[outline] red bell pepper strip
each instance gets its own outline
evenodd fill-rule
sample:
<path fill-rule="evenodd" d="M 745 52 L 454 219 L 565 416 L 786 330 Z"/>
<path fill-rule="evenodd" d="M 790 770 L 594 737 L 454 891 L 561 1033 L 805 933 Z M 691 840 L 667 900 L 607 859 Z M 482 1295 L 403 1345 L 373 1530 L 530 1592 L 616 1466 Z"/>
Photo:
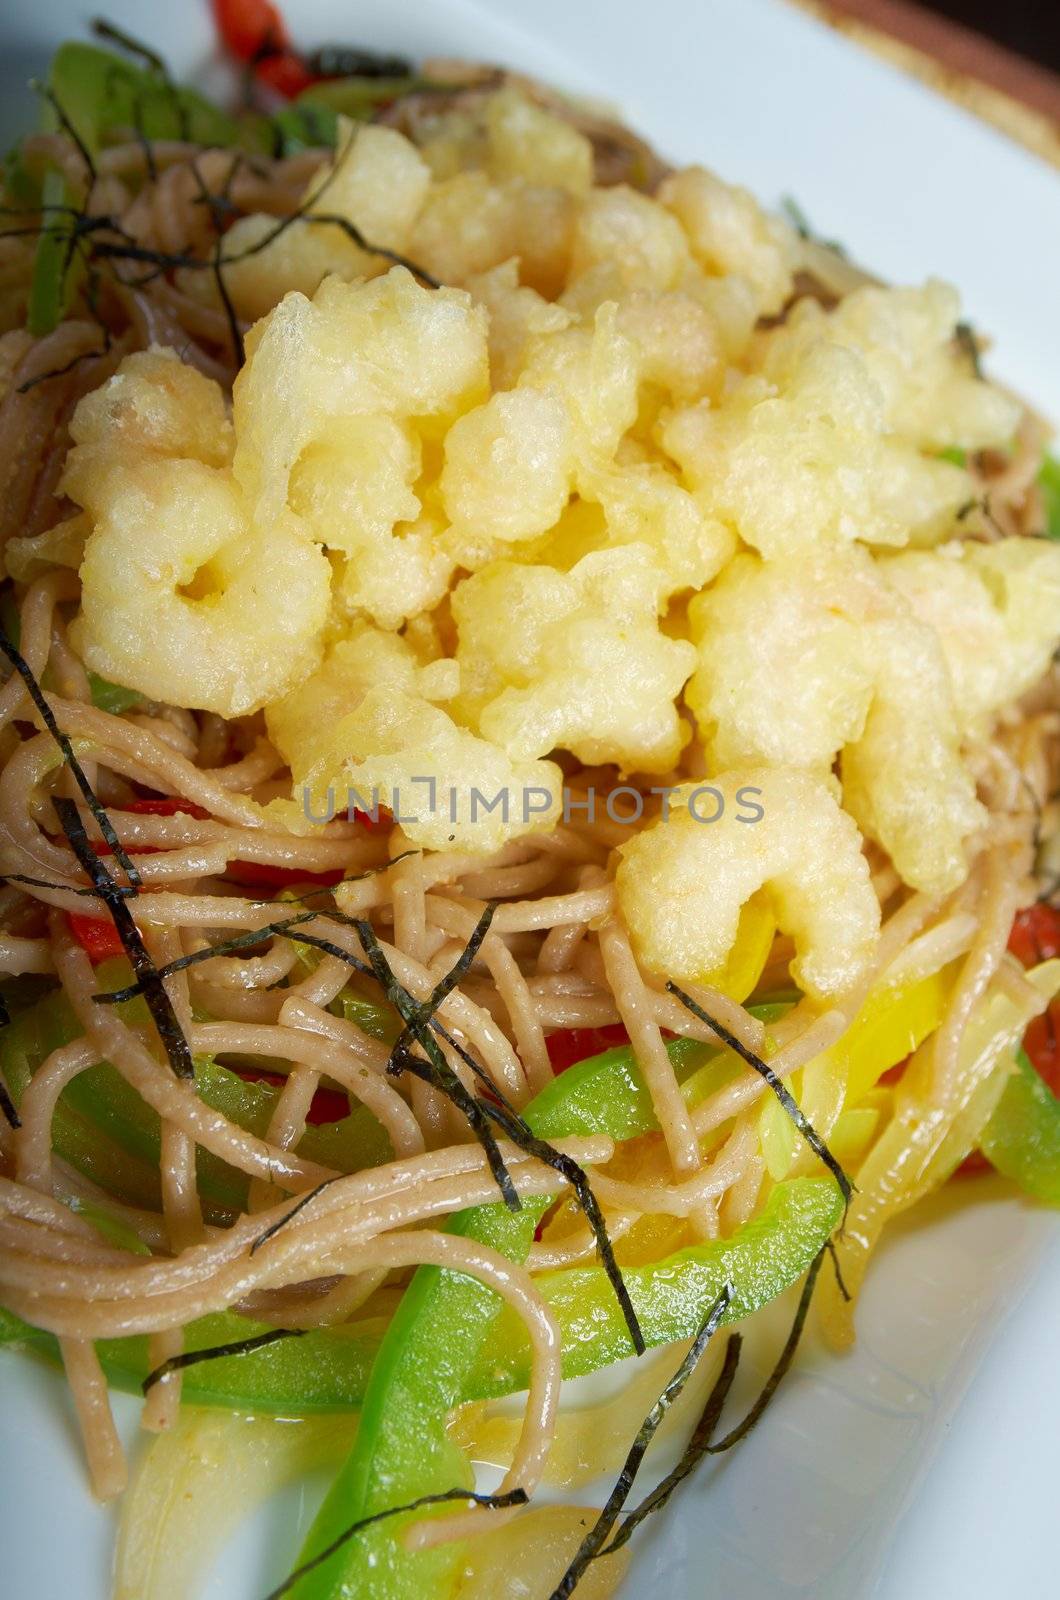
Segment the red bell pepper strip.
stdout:
<path fill-rule="evenodd" d="M 1008 948 L 1026 968 L 1060 955 L 1060 911 L 1045 902 L 1037 902 L 1017 913 L 1009 939 Z"/>
<path fill-rule="evenodd" d="M 334 886 L 342 881 L 344 874 L 342 868 L 319 872 L 314 872 L 304 868 L 293 868 L 263 863 L 236 860 L 230 862 L 225 870 L 225 878 L 246 887 L 258 889 L 279 889 L 302 883 L 311 883 L 326 887 Z"/>
<path fill-rule="evenodd" d="M 218 28 L 226 48 L 236 59 L 245 63 L 253 62 L 265 44 L 278 50 L 290 48 L 290 39 L 279 9 L 267 0 L 214 0 L 214 13 Z"/>
<path fill-rule="evenodd" d="M 110 919 L 94 917 L 79 913 L 67 912 L 66 919 L 70 932 L 88 955 L 93 965 L 121 956 L 126 952 L 117 931 Z M 161 796 L 133 799 L 122 808 L 136 814 L 169 816 L 185 812 L 201 821 L 210 814 L 193 803 L 177 797 Z M 102 840 L 91 841 L 93 848 L 100 857 L 111 855 L 110 847 Z M 157 853 L 156 847 L 142 846 L 129 852 L 135 854 Z"/>
<path fill-rule="evenodd" d="M 125 952 L 119 935 L 113 923 L 108 919 L 103 919 L 67 911 L 66 918 L 70 932 L 86 953 L 93 965 L 122 956 Z"/>
<path fill-rule="evenodd" d="M 1007 947 L 1027 968 L 1060 955 L 1060 910 L 1045 902 L 1037 902 L 1017 914 Z M 1029 1025 L 1024 1040 L 1024 1049 L 1031 1065 L 1054 1094 L 1060 1097 L 1060 1003 L 1054 1001 L 1046 1011 Z"/>
<path fill-rule="evenodd" d="M 167 816 L 186 814 L 197 820 L 207 820 L 210 815 L 208 811 L 195 803 L 178 796 L 158 796 L 133 799 L 120 809 L 137 814 Z"/>
<path fill-rule="evenodd" d="M 317 1126 L 340 1121 L 350 1115 L 350 1107 L 348 1097 L 340 1091 L 319 1087 L 314 1094 L 306 1120 L 309 1124 Z M 282 1088 L 286 1081 L 285 1076 L 264 1070 L 232 1068 L 242 1081 L 250 1083 L 259 1082 Z"/>
<path fill-rule="evenodd" d="M 995 1115 L 985 1131 L 982 1150 L 972 1151 L 957 1171 L 962 1175 L 972 1175 L 996 1167 L 1031 1193 L 1055 1204 L 1058 1195 L 1056 1150 L 1060 1133 L 1060 1003 L 1054 1002 L 1026 1028 L 1018 1073 L 1006 1090 Z M 1007 947 L 1027 969 L 1060 954 L 1060 911 L 1046 902 L 1037 902 L 1017 913 Z"/>
<path fill-rule="evenodd" d="M 220 34 L 227 49 L 237 60 L 251 67 L 258 79 L 288 99 L 294 98 L 317 80 L 294 49 L 279 9 L 267 0 L 214 0 L 214 12 Z"/>
<path fill-rule="evenodd" d="M 628 1045 L 629 1037 L 624 1025 L 618 1023 L 594 1028 L 586 1027 L 557 1030 L 547 1036 L 546 1047 L 552 1071 L 558 1075 L 577 1062 L 620 1045 Z"/>

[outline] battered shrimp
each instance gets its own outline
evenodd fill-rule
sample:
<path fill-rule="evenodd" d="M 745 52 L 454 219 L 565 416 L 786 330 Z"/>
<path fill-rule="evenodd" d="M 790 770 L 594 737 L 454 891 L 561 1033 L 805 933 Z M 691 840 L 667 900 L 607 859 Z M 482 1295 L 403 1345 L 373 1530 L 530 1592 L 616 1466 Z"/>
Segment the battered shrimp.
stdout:
<path fill-rule="evenodd" d="M 827 780 L 793 768 L 751 767 L 727 772 L 701 785 L 687 784 L 669 795 L 668 815 L 621 846 L 616 879 L 618 903 L 638 953 L 650 970 L 674 979 L 694 982 L 721 968 L 736 940 L 741 908 L 763 886 L 770 891 L 779 927 L 794 940 L 793 978 L 805 992 L 819 999 L 833 999 L 855 984 L 870 962 L 879 930 L 880 911 L 856 824 L 840 808 Z"/>
<path fill-rule="evenodd" d="M 972 778 L 961 758 L 959 724 L 951 679 L 938 636 L 881 577 L 873 558 L 855 549 L 821 556 L 806 565 L 762 561 L 749 555 L 736 557 L 714 587 L 691 602 L 690 620 L 701 661 L 687 695 L 715 767 L 764 762 L 809 768 L 824 777 L 841 752 L 844 803 L 866 834 L 881 843 L 906 883 L 932 893 L 956 888 L 967 870 L 964 841 L 984 821 Z"/>
<path fill-rule="evenodd" d="M 690 733 L 674 702 L 696 659 L 689 642 L 668 638 L 659 629 L 658 613 L 666 582 L 649 545 L 632 544 L 587 555 L 566 574 L 549 567 L 495 562 L 461 584 L 452 598 L 459 634 L 463 711 L 475 717 L 481 733 L 519 759 L 543 756 L 558 746 L 572 751 L 585 763 L 614 762 L 622 769 L 664 773 L 674 765 Z"/>
<path fill-rule="evenodd" d="M 234 440 L 221 389 L 171 352 L 154 349 L 127 357 L 110 380 L 80 402 L 70 428 L 74 442 L 63 477 L 62 490 L 83 507 L 91 527 L 81 564 L 82 612 L 71 627 L 71 639 L 86 665 L 108 679 L 157 699 L 233 717 L 253 710 L 274 698 L 317 664 L 332 575 L 327 560 L 287 517 L 267 526 L 252 523 L 229 465 Z"/>

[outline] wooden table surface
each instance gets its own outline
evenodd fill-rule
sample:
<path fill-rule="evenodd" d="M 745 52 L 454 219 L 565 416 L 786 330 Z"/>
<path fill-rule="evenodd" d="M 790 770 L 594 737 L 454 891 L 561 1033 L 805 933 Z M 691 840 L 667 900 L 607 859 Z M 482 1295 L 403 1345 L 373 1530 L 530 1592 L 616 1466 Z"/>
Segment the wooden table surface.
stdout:
<path fill-rule="evenodd" d="M 1060 167 L 1060 76 L 972 31 L 906 0 L 793 0 L 822 20 L 925 82 Z"/>

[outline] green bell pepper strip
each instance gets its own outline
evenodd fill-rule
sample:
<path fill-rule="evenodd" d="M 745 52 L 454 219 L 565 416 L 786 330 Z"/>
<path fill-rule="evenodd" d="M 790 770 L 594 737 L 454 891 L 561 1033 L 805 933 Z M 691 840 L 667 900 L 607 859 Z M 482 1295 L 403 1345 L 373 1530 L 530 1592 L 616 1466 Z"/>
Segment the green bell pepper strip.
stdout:
<path fill-rule="evenodd" d="M 562 1128 L 562 1133 L 547 1133 L 543 1137 L 592 1136 L 603 1131 L 618 1142 L 659 1128 L 650 1096 L 630 1046 L 620 1046 L 574 1064 L 557 1077 L 534 1099 L 533 1113 L 551 1128 Z M 669 1039 L 666 1047 L 687 1103 L 693 1107 L 746 1069 L 730 1051 L 719 1051 L 718 1046 L 684 1038 Z M 788 1012 L 794 1002 L 783 1000 L 751 1005 L 748 1011 L 767 1026 Z"/>
<path fill-rule="evenodd" d="M 169 84 L 156 70 L 134 64 L 126 57 L 82 41 L 67 41 L 57 48 L 49 69 L 48 83 L 73 127 L 93 154 L 118 130 L 135 130 L 148 139 L 185 139 L 196 144 L 231 147 L 240 143 L 240 123 L 192 89 Z"/>
<path fill-rule="evenodd" d="M 300 98 L 274 112 L 272 124 L 280 155 L 291 156 L 313 148 L 334 148 L 338 140 L 338 114 L 330 106 L 314 103 L 306 103 Z"/>
<path fill-rule="evenodd" d="M 40 203 L 45 224 L 36 249 L 27 308 L 27 330 L 36 337 L 42 337 L 53 331 L 64 315 L 75 285 L 77 267 L 70 255 L 69 218 L 60 209 L 74 206 L 74 193 L 61 172 L 51 170 L 45 174 L 41 187 Z"/>
<path fill-rule="evenodd" d="M 783 1182 L 772 1190 L 762 1212 L 730 1238 L 687 1247 L 651 1265 L 625 1268 L 623 1274 L 648 1347 L 694 1337 L 702 1323 L 704 1311 L 728 1283 L 735 1293 L 723 1320 L 729 1324 L 752 1314 L 802 1274 L 842 1216 L 842 1200 L 836 1185 L 827 1179 L 800 1178 Z M 635 1353 L 605 1272 L 597 1266 L 583 1266 L 542 1274 L 534 1280 L 561 1328 L 564 1378 L 582 1376 Z M 503 1304 L 469 1379 L 469 1398 L 497 1397 L 526 1388 L 529 1377 L 529 1344 L 522 1323 L 509 1306 Z"/>
<path fill-rule="evenodd" d="M 159 1205 L 160 1124 L 157 1115 L 107 1062 L 79 1073 L 61 1094 L 53 1121 L 53 1147 L 57 1154 L 106 1190 L 134 1204 L 155 1208 Z M 16 1109 L 34 1072 L 53 1050 L 79 1036 L 81 1030 L 64 996 L 54 992 L 18 1015 L 0 1034 L 0 1067 Z M 340 1121 L 308 1127 L 298 1148 L 308 1159 L 344 1172 L 379 1165 L 392 1157 L 389 1139 L 375 1117 L 360 1105 Z M 197 1090 L 204 1102 L 251 1132 L 264 1137 L 281 1090 L 272 1084 L 245 1081 L 207 1056 L 195 1060 Z M 247 1179 L 211 1152 L 197 1151 L 199 1186 L 209 1214 L 222 1217 L 245 1208 Z M 389 1027 L 389 1017 L 368 1001 L 351 1003 L 357 1019 L 379 1029 Z M 125 963 L 107 963 L 97 969 L 102 988 L 119 987 L 128 977 Z M 122 1009 L 132 1021 L 136 1016 L 128 1009 L 143 1004 L 135 1000 Z"/>
<path fill-rule="evenodd" d="M 117 129 L 135 129 L 146 139 L 188 138 L 197 144 L 230 147 L 242 144 L 243 126 L 196 92 L 167 83 L 156 71 L 136 66 L 127 59 L 92 45 L 74 41 L 62 44 L 53 57 L 48 75 L 48 88 L 91 156 L 95 156 Z M 70 215 L 54 213 L 56 207 L 76 209 L 83 203 L 85 186 L 75 187 L 56 170 L 49 170 L 42 181 L 40 202 L 44 209 L 45 228 L 37 248 L 27 316 L 28 331 L 39 337 L 51 332 L 65 314 L 75 282 L 76 264 L 70 256 Z M 49 104 L 42 119 L 49 130 L 58 127 L 56 112 Z"/>
<path fill-rule="evenodd" d="M 369 122 L 379 108 L 409 95 L 427 92 L 443 94 L 450 92 L 447 86 L 421 77 L 371 78 L 353 76 L 337 79 L 327 79 L 304 90 L 287 106 L 274 113 L 271 120 L 272 126 L 279 139 L 282 154 L 289 155 L 314 147 L 334 147 L 338 141 L 338 118 L 343 116 L 355 122 Z"/>
<path fill-rule="evenodd" d="M 777 1189 L 765 1214 L 729 1241 L 681 1252 L 655 1267 L 627 1272 L 650 1342 L 680 1337 L 681 1321 L 665 1320 L 669 1305 L 678 1319 L 695 1315 L 695 1306 L 715 1281 L 733 1280 L 745 1310 L 769 1297 L 775 1280 L 796 1276 L 809 1246 L 803 1239 L 804 1226 L 831 1186 L 801 1179 Z M 188 1402 L 279 1415 L 354 1408 L 361 1403 L 379 1340 L 374 1328 L 325 1329 L 239 1357 L 222 1357 L 186 1368 L 182 1390 Z M 537 1099 L 542 1127 L 558 1125 L 567 1114 L 590 1134 L 604 1122 L 636 1134 L 653 1125 L 650 1100 L 627 1047 L 576 1064 Z M 596 1268 L 541 1279 L 565 1334 L 564 1370 L 569 1376 L 608 1363 L 629 1352 L 628 1336 L 610 1286 Z M 521 1325 L 500 1320 L 489 1358 L 466 1364 L 466 1398 L 486 1398 L 525 1383 L 526 1349 Z M 110 1384 L 138 1392 L 150 1368 L 145 1337 L 97 1341 L 97 1350 Z M 269 1326 L 226 1311 L 200 1319 L 186 1329 L 186 1349 L 207 1349 L 257 1336 Z M 58 1361 L 58 1341 L 8 1312 L 0 1312 L 0 1343 L 26 1345 Z M 463 1220 L 486 1234 L 498 1219 L 520 1223 L 523 1253 L 548 1201 L 535 1199 L 516 1220 L 498 1207 L 480 1207 Z M 676 1039 L 668 1046 L 688 1089 L 712 1064 L 698 1065 L 711 1047 Z M 415 1297 L 434 1305 L 441 1274 L 419 1273 L 406 1299 L 416 1332 Z M 11 1025 L 31 1035 L 54 1010 L 54 996 Z M 123 1153 L 95 1129 L 88 1129 L 98 1161 L 121 1161 Z M 234 1094 L 246 1090 L 272 1104 L 276 1091 L 262 1085 L 247 1085 L 215 1066 Z M 346 996 L 358 1016 L 392 1032 L 393 1018 L 364 1017 L 365 1002 Z M 54 1026 L 35 1051 L 38 1061 L 61 1040 Z M 585 1314 L 600 1318 L 600 1336 L 586 1340 Z M 307 1133 L 340 1138 L 342 1122 Z M 495 1304 L 483 1294 L 486 1323 L 495 1321 Z M 758 1007 L 769 1018 L 787 1007 Z M 87 1211 L 105 1232 L 110 1223 Z M 120 963 L 108 975 L 120 982 Z M 113 1240 L 135 1248 L 135 1240 Z"/>
<path fill-rule="evenodd" d="M 805 1268 L 809 1230 L 832 1227 L 839 1212 L 829 1185 L 822 1180 L 799 1179 L 777 1186 L 762 1215 L 729 1240 L 684 1250 L 649 1268 L 630 1269 L 625 1273 L 649 1346 L 685 1337 L 696 1331 L 696 1314 L 714 1286 L 730 1282 L 738 1294 L 730 1318 L 745 1315 L 774 1296 L 778 1280 L 791 1281 Z M 360 1407 L 380 1341 L 376 1330 L 355 1324 L 347 1328 L 320 1329 L 240 1357 L 218 1357 L 186 1368 L 181 1391 L 187 1403 L 283 1417 Z M 563 1330 L 564 1376 L 578 1376 L 631 1354 L 627 1331 L 601 1272 L 591 1268 L 547 1275 L 537 1280 Z M 489 1399 L 525 1388 L 529 1373 L 523 1327 L 503 1309 L 467 1380 L 467 1399 Z M 138 1394 L 151 1368 L 146 1336 L 96 1340 L 96 1349 L 110 1386 Z M 206 1350 L 255 1337 L 273 1326 L 226 1310 L 195 1320 L 185 1329 L 185 1350 Z M 59 1364 L 58 1339 L 0 1307 L 0 1346 L 28 1348 Z M 112 1226 L 109 1219 L 93 1218 L 103 1232 Z"/>
<path fill-rule="evenodd" d="M 1038 484 L 1043 503 L 1045 515 L 1045 533 L 1050 539 L 1060 540 L 1060 458 L 1046 454 L 1038 478 Z"/>
<path fill-rule="evenodd" d="M 118 715 L 145 703 L 145 697 L 138 692 L 110 682 L 90 670 L 87 674 L 93 704 L 96 708 Z"/>
<path fill-rule="evenodd" d="M 443 1489 L 472 1484 L 471 1464 L 445 1431 L 451 1407 L 480 1393 L 503 1392 L 526 1375 L 517 1329 L 505 1321 L 493 1292 L 473 1278 L 431 1267 L 418 1269 L 383 1340 L 369 1381 L 356 1444 L 315 1521 L 300 1559 L 311 1560 L 355 1520 Z M 742 1316 L 780 1293 L 807 1268 L 842 1215 L 840 1191 L 827 1179 L 797 1179 L 778 1187 L 763 1215 L 731 1240 L 706 1243 L 625 1275 L 650 1343 L 693 1335 L 708 1305 L 727 1278 L 736 1279 L 733 1315 Z M 459 1564 L 459 1547 L 450 1545 L 412 1554 L 401 1544 L 402 1517 L 373 1525 L 293 1585 L 293 1600 L 411 1600 L 447 1594 Z M 552 1140 L 574 1133 L 627 1137 L 655 1126 L 648 1093 L 629 1049 L 618 1049 L 577 1064 L 548 1086 L 523 1113 L 535 1136 Z M 575 1268 L 541 1279 L 564 1328 L 564 1370 L 584 1372 L 626 1356 L 632 1348 L 612 1290 L 599 1268 Z M 525 1260 L 548 1198 L 533 1198 L 514 1215 L 497 1204 L 473 1208 L 454 1218 L 449 1230 L 491 1246 L 517 1262 Z M 667 1046 L 688 1079 L 707 1056 L 714 1055 L 713 1069 L 733 1070 L 711 1047 L 677 1039 Z"/>
<path fill-rule="evenodd" d="M 220 1357 L 189 1366 L 182 1374 L 182 1397 L 188 1404 L 231 1408 L 242 1412 L 291 1417 L 310 1413 L 355 1410 L 362 1402 L 370 1369 L 379 1344 L 378 1334 L 352 1326 L 348 1329 L 318 1329 L 241 1356 Z M 108 1382 L 117 1389 L 138 1394 L 151 1368 L 146 1336 L 96 1341 L 95 1347 Z M 208 1315 L 187 1325 L 183 1345 L 189 1351 L 209 1349 L 250 1338 L 267 1331 L 270 1325 L 229 1312 Z M 59 1340 L 0 1307 L 0 1346 L 28 1348 L 59 1364 Z"/>
<path fill-rule="evenodd" d="M 980 1148 L 993 1166 L 1027 1193 L 1052 1205 L 1060 1205 L 1060 1102 L 1020 1050 L 1016 1070 L 1008 1080 L 999 1102 L 980 1139 Z"/>
<path fill-rule="evenodd" d="M 303 90 L 292 103 L 292 110 L 330 113 L 334 124 L 339 114 L 355 121 L 368 121 L 379 107 L 412 94 L 430 90 L 438 92 L 442 89 L 439 84 L 415 75 L 393 78 L 348 77 L 324 80 Z"/>

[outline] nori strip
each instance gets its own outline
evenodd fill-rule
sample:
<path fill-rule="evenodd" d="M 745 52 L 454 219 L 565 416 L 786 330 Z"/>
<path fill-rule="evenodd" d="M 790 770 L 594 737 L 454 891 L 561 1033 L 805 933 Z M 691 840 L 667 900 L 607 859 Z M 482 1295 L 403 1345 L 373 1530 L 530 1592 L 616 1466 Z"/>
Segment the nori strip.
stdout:
<path fill-rule="evenodd" d="M 520 1487 L 498 1494 L 485 1494 L 463 1488 L 455 1488 L 420 1497 L 404 1505 L 391 1507 L 354 1522 L 321 1551 L 300 1565 L 277 1587 L 269 1592 L 264 1600 L 279 1600 L 288 1593 L 300 1579 L 322 1564 L 365 1528 L 384 1520 L 429 1506 L 456 1501 L 467 1501 L 491 1509 L 501 1509 L 527 1504 L 527 1493 Z"/>
<path fill-rule="evenodd" d="M 399 862 L 412 856 L 421 855 L 421 850 L 412 848 L 401 852 L 396 856 L 363 871 L 343 878 L 338 883 L 331 885 L 325 884 L 299 895 L 289 895 L 285 898 L 263 898 L 250 900 L 251 905 L 282 905 L 306 902 L 313 898 L 332 893 L 344 884 L 358 882 L 373 876 L 380 875 Z"/>
<path fill-rule="evenodd" d="M 417 1004 L 413 1016 L 405 1025 L 392 1049 L 392 1061 L 407 1052 L 416 1031 L 431 1022 L 437 1009 L 458 985 L 471 966 L 485 938 L 496 910 L 495 903 L 490 902 L 485 907 L 467 943 L 454 964 L 438 983 L 428 998 Z"/>
<path fill-rule="evenodd" d="M 711 1029 L 726 1046 L 740 1056 L 768 1085 L 802 1136 L 836 1179 L 844 1198 L 845 1205 L 849 1206 L 854 1187 L 844 1170 L 803 1112 L 790 1092 L 765 1061 L 746 1046 L 722 1024 L 709 1015 L 694 999 L 672 981 L 667 980 L 666 987 L 694 1015 Z"/>
<path fill-rule="evenodd" d="M 287 1213 L 256 1237 L 251 1245 L 249 1253 L 252 1257 L 259 1248 L 278 1233 L 304 1208 L 323 1191 L 337 1181 L 345 1174 L 340 1174 L 324 1180 L 302 1195 Z"/>
<path fill-rule="evenodd" d="M 953 338 L 959 349 L 967 358 L 977 379 L 983 380 L 984 376 L 981 361 L 981 348 L 978 337 L 972 324 L 962 320 L 955 323 Z"/>
<path fill-rule="evenodd" d="M 386 997 L 410 1028 L 427 1056 L 427 1062 L 419 1062 L 407 1050 L 403 1064 L 444 1093 L 464 1114 L 485 1152 L 491 1170 L 508 1210 L 515 1212 L 521 1210 L 521 1202 L 502 1157 L 485 1112 L 484 1105 L 468 1091 L 445 1059 L 425 1020 L 420 1020 L 422 1008 L 396 979 L 369 923 L 362 918 L 354 923 L 372 970 Z"/>
<path fill-rule="evenodd" d="M 277 1328 L 249 1338 L 209 1348 L 184 1352 L 169 1358 L 147 1374 L 141 1385 L 142 1392 L 145 1396 L 155 1384 L 173 1373 L 208 1360 L 243 1355 L 268 1346 L 281 1340 L 303 1336 L 309 1329 L 287 1329 Z"/>
<path fill-rule="evenodd" d="M 18 1129 L 21 1125 L 21 1121 L 2 1074 L 0 1074 L 0 1111 L 12 1129 Z M 5 999 L 0 994 L 0 1028 L 8 1026 L 11 1021 L 10 1013 Z"/>
<path fill-rule="evenodd" d="M 224 215 L 233 209 L 230 199 L 231 185 L 242 161 L 242 153 L 236 152 L 220 195 L 214 195 L 209 191 L 194 158 L 189 164 L 198 186 L 200 200 L 209 210 L 215 233 L 215 242 L 211 260 L 212 273 L 228 324 L 236 366 L 241 369 L 245 362 L 244 341 L 239 319 L 225 279 L 223 269 Z"/>
<path fill-rule="evenodd" d="M 830 1237 L 825 1243 L 824 1249 L 829 1253 L 838 1290 L 843 1300 L 848 1303 L 852 1301 L 852 1296 L 845 1282 L 835 1244 Z"/>
<path fill-rule="evenodd" d="M 269 924 L 264 928 L 248 931 L 235 936 L 219 945 L 186 954 L 156 969 L 157 977 L 164 978 L 215 957 L 259 944 L 272 935 L 284 934 L 291 928 L 314 919 L 321 914 L 316 910 L 310 909 L 287 919 Z M 145 991 L 143 979 L 120 990 L 99 992 L 93 995 L 93 1000 L 101 1004 L 123 1004 Z"/>
<path fill-rule="evenodd" d="M 519 1148 L 550 1166 L 571 1186 L 594 1235 L 600 1261 L 613 1288 L 637 1354 L 643 1354 L 646 1347 L 642 1331 L 615 1255 L 602 1213 L 584 1168 L 545 1140 L 538 1138 L 481 1067 L 443 1030 L 434 1013 L 469 968 L 486 935 L 495 911 L 495 904 L 488 903 L 457 961 L 437 984 L 428 999 L 418 1004 L 392 1049 L 387 1072 L 411 1071 L 428 1083 L 435 1081 L 426 1065 L 411 1054 L 412 1035 L 418 1038 L 427 1024 L 438 1029 L 500 1103 L 472 1098 L 485 1117 L 493 1121 Z"/>
<path fill-rule="evenodd" d="M 698 1363 L 732 1298 L 732 1290 L 726 1285 L 715 1299 L 688 1352 L 644 1420 L 622 1468 L 615 1485 L 596 1522 L 583 1540 L 562 1578 L 550 1596 L 550 1600 L 567 1600 L 592 1560 L 603 1552 L 603 1547 L 630 1493 L 648 1447 L 671 1404 L 677 1399 Z"/>
<path fill-rule="evenodd" d="M 74 752 L 68 736 L 60 730 L 54 715 L 34 674 L 25 659 L 0 626 L 0 650 L 23 679 L 30 697 L 71 772 L 105 840 L 133 887 L 140 888 L 142 880 L 135 866 L 121 844 L 106 811 L 95 794 Z M 115 888 L 107 873 L 108 882 Z"/>
<path fill-rule="evenodd" d="M 725 1452 L 741 1441 L 752 1429 L 768 1406 L 794 1359 L 805 1324 L 816 1283 L 827 1248 L 825 1244 L 814 1258 L 806 1277 L 790 1332 L 778 1359 L 761 1392 L 741 1422 L 716 1444 L 707 1445 L 707 1454 L 719 1454 Z"/>
<path fill-rule="evenodd" d="M 30 88 L 48 102 L 54 112 L 62 130 L 70 139 L 84 162 L 91 187 L 98 181 L 98 171 L 92 154 L 64 109 L 53 89 L 47 84 L 35 79 L 30 79 Z"/>
<path fill-rule="evenodd" d="M 173 1071 L 178 1078 L 194 1082 L 195 1074 L 191 1052 L 171 999 L 149 954 L 124 896 L 120 894 L 103 861 L 93 851 L 78 810 L 73 801 L 60 797 L 53 797 L 52 803 L 61 826 L 77 858 L 100 893 L 138 980 Z"/>
<path fill-rule="evenodd" d="M 48 889 L 56 892 L 69 893 L 84 897 L 96 899 L 102 898 L 99 890 L 94 887 L 65 884 L 18 873 L 0 873 L 0 880 L 12 883 L 18 883 Z M 127 897 L 135 895 L 135 889 L 115 884 L 115 892 Z"/>
<path fill-rule="evenodd" d="M 117 45 L 127 53 L 140 59 L 159 76 L 173 107 L 180 139 L 188 141 L 190 137 L 190 116 L 164 59 L 152 49 L 104 18 L 96 17 L 91 20 L 91 31 L 98 37 Z M 153 155 L 149 163 L 153 166 Z"/>
<path fill-rule="evenodd" d="M 316 919 L 332 920 L 343 926 L 355 926 L 354 920 L 333 908 L 311 908 L 288 918 L 278 919 L 259 928 L 245 931 L 206 949 L 177 958 L 156 970 L 158 976 L 163 978 L 217 956 L 221 956 L 250 947 L 270 937 L 286 935 L 288 930 Z M 335 943 L 317 935 L 300 931 L 297 942 L 310 945 L 332 955 L 363 975 L 376 976 L 370 966 Z M 140 980 L 122 989 L 97 993 L 92 998 L 100 1004 L 120 1004 L 144 992 L 144 982 Z M 22 878 L 18 881 L 34 882 L 41 886 L 63 890 L 66 886 Z M 255 901 L 255 905 L 290 903 L 297 902 Z"/>
<path fill-rule="evenodd" d="M 693 1472 L 705 1455 L 736 1375 L 742 1348 L 742 1336 L 737 1332 L 728 1339 L 722 1369 L 712 1389 L 686 1449 L 676 1466 L 636 1508 L 625 1516 L 620 1527 L 611 1540 L 598 1554 L 609 1554 L 626 1544 L 639 1524 L 651 1513 L 663 1509 L 677 1488 Z"/>
<path fill-rule="evenodd" d="M 318 48 L 307 56 L 305 63 L 310 73 L 319 78 L 330 79 L 340 78 L 391 79 L 410 77 L 414 67 L 408 58 L 371 51 L 361 47 L 331 45 Z"/>

